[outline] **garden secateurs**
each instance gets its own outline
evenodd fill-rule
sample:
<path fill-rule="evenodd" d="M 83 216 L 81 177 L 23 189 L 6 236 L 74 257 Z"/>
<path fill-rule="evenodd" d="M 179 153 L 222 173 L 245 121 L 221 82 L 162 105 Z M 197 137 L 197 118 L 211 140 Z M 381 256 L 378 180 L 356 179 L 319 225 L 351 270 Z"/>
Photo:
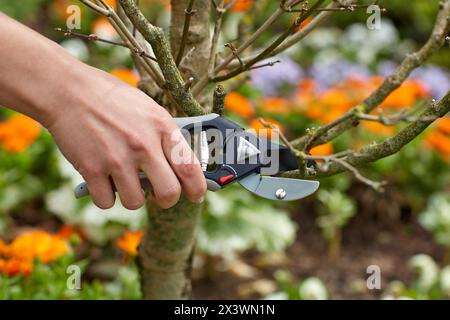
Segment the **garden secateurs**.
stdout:
<path fill-rule="evenodd" d="M 287 201 L 300 199 L 314 193 L 319 187 L 318 181 L 285 178 L 274 176 L 280 173 L 298 169 L 298 161 L 289 148 L 275 142 L 271 139 L 258 135 L 250 130 L 246 131 L 239 125 L 214 113 L 197 117 L 175 118 L 176 123 L 187 140 L 191 142 L 199 160 L 206 179 L 208 190 L 217 191 L 237 182 L 247 190 L 261 197 L 273 200 L 280 200 Z M 76 187 L 75 192 L 76 199 L 89 195 L 88 187 L 84 181 Z M 139 177 L 143 191 L 152 191 L 152 186 L 144 173 L 140 173 Z"/>

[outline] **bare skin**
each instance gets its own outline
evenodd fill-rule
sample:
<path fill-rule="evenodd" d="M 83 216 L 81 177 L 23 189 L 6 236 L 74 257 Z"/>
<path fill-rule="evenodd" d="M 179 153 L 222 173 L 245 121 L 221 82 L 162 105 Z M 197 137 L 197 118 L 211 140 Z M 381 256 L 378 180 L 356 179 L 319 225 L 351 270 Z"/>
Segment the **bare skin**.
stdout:
<path fill-rule="evenodd" d="M 144 194 L 139 184 L 138 171 L 144 171 L 153 185 L 155 201 L 163 208 L 169 208 L 177 203 L 182 190 L 192 202 L 202 202 L 206 189 L 206 183 L 198 161 L 189 146 L 184 140 L 170 114 L 145 94 L 102 71 L 91 67 L 75 59 L 55 43 L 0 13 L 0 104 L 34 118 L 49 130 L 63 154 L 81 174 L 88 184 L 90 193 L 95 204 L 101 208 L 109 208 L 114 205 L 115 198 L 112 182 L 116 188 L 123 206 L 129 209 L 138 209 L 145 204 Z M 171 158 L 172 150 L 176 144 L 190 160 L 181 162 Z"/>

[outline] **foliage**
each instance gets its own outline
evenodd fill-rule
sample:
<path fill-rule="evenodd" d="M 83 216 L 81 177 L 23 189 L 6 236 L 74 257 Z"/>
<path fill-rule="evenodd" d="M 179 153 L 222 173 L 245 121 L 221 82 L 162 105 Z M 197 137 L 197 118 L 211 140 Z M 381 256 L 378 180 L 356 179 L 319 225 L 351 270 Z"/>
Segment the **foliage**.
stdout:
<path fill-rule="evenodd" d="M 447 193 L 437 193 L 430 198 L 428 205 L 425 211 L 423 211 L 419 217 L 419 220 L 422 226 L 432 233 L 436 242 L 449 248 L 450 246 L 450 195 Z"/>
<path fill-rule="evenodd" d="M 390 294 L 383 298 L 388 299 L 446 299 L 450 298 L 450 266 L 439 267 L 432 257 L 425 254 L 418 254 L 410 258 L 409 263 L 410 267 L 416 272 L 416 278 L 411 285 L 407 286 L 400 281 L 393 281 L 390 285 Z"/>
<path fill-rule="evenodd" d="M 250 249 L 256 249 L 260 251 L 272 251 L 285 249 L 287 245 L 291 244 L 295 237 L 296 227 L 290 219 L 285 211 L 281 209 L 274 209 L 270 202 L 257 199 L 249 193 L 244 193 L 237 188 L 231 188 L 218 193 L 214 193 L 208 194 L 206 210 L 203 214 L 201 228 L 198 237 L 198 245 L 200 249 L 212 255 L 218 255 L 226 257 Z"/>
<path fill-rule="evenodd" d="M 347 223 L 352 216 L 356 213 L 354 201 L 343 193 L 336 189 L 330 191 L 323 189 L 318 192 L 317 197 L 321 204 L 319 209 L 320 215 L 318 219 L 318 224 L 322 231 L 323 236 L 328 240 L 329 246 L 329 259 L 334 262 L 339 256 L 342 229 Z"/>
<path fill-rule="evenodd" d="M 98 210 L 89 200 L 74 200 L 73 188 L 82 179 L 59 153 L 48 132 L 27 118 L 0 108 L 0 239 L 0 296 L 5 299 L 140 299 L 136 268 L 133 262 L 145 222 L 145 211 L 129 212 L 118 204 L 109 211 Z M 289 138 L 304 134 L 306 130 L 333 120 L 361 102 L 398 64 L 405 54 L 422 42 L 429 33 L 439 0 L 410 2 L 408 11 L 404 11 L 404 0 L 383 1 L 390 16 L 383 18 L 380 32 L 369 31 L 365 26 L 366 13 L 362 9 L 351 14 L 337 13 L 332 22 L 314 31 L 303 42 L 278 58 L 282 61 L 272 67 L 252 70 L 250 82 L 240 78 L 241 86 L 230 85 L 231 90 L 226 99 L 226 115 L 246 127 L 262 129 L 259 117 L 276 126 Z M 322 190 L 301 204 L 276 206 L 270 202 L 255 198 L 238 187 L 208 194 L 198 236 L 198 248 L 209 255 L 230 258 L 248 250 L 265 251 L 284 250 L 295 241 L 297 226 L 289 217 L 301 209 L 318 215 L 317 222 L 329 244 L 329 258 L 335 262 L 339 257 L 339 244 L 343 229 L 353 216 L 361 214 L 355 203 L 366 199 L 353 199 L 354 179 L 345 174 L 321 180 Z M 391 188 L 401 191 L 404 210 L 411 213 L 413 221 L 418 220 L 440 245 L 450 247 L 449 197 L 443 190 L 448 190 L 450 178 L 450 124 L 448 116 L 437 122 L 422 135 L 396 154 L 366 167 L 372 178 L 387 179 Z M 74 0 L 30 0 L 26 1 L 1 1 L 0 10 L 30 25 L 58 42 L 68 51 L 83 61 L 107 71 L 136 88 L 139 80 L 127 49 L 84 39 L 68 38 L 52 29 L 64 26 L 67 4 L 78 3 Z M 450 80 L 449 71 L 448 48 L 444 48 L 429 64 L 420 68 L 381 105 L 382 115 L 394 115 L 403 107 L 414 116 L 422 109 L 426 100 L 440 97 L 448 91 Z M 417 279 L 410 286 L 395 281 L 390 287 L 391 297 L 428 298 L 448 298 L 450 294 L 450 266 L 439 267 L 431 257 L 420 255 L 411 259 L 411 266 L 419 271 Z M 327 144 L 311 149 L 312 155 L 327 155 L 347 150 L 359 150 L 361 146 L 398 132 L 405 124 L 389 126 L 374 122 L 362 122 L 360 127 Z M 239 1 L 224 18 L 222 44 L 238 40 L 241 21 L 260 26 L 278 5 L 275 1 Z M 49 246 L 48 261 L 30 248 L 23 251 L 33 258 L 25 258 L 5 253 L 18 238 L 17 232 L 30 227 L 37 227 L 41 236 L 32 239 L 43 248 L 53 234 L 45 234 L 43 226 L 53 228 L 70 230 L 68 252 Z M 329 292 L 317 277 L 298 280 L 290 272 L 278 271 L 275 276 L 281 291 L 269 298 L 298 299 L 329 298 Z M 102 279 L 83 279 L 82 290 L 67 290 L 67 266 L 77 264 L 87 276 L 96 260 L 113 260 L 121 266 L 113 281 Z M 83 12 L 82 33 L 94 33 L 108 40 L 120 40 L 106 20 L 81 6 Z M 147 17 L 168 29 L 167 1 L 140 0 Z M 292 15 L 287 15 L 254 45 L 265 44 L 292 22 Z M 71 242 L 70 237 L 76 237 L 78 244 Z"/>
<path fill-rule="evenodd" d="M 279 270 L 275 273 L 275 277 L 281 290 L 281 291 L 270 295 L 265 298 L 267 299 L 272 300 L 324 300 L 328 299 L 329 294 L 327 289 L 320 279 L 316 277 L 312 277 L 305 279 L 301 281 L 296 280 L 294 276 L 290 272 L 283 270 Z"/>

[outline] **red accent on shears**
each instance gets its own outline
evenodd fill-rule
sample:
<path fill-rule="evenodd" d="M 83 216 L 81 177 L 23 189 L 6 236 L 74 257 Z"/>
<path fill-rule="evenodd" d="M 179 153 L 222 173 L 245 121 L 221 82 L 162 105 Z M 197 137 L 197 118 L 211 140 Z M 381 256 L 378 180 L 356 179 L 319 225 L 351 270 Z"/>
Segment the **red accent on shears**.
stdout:
<path fill-rule="evenodd" d="M 234 178 L 234 175 L 226 175 L 228 176 L 221 177 L 219 180 L 220 184 L 224 184 L 230 180 Z"/>

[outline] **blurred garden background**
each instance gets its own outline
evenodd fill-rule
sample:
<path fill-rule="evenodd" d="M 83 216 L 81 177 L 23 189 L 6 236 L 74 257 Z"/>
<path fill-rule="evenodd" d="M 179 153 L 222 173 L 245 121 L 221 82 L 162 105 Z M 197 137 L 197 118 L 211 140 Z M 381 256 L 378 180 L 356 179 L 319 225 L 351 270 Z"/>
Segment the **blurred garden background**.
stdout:
<path fill-rule="evenodd" d="M 450 116 L 437 122 L 397 154 L 361 168 L 364 174 L 372 179 L 388 181 L 384 193 L 378 193 L 346 173 L 322 179 L 320 191 L 306 199 L 291 203 L 276 203 L 258 199 L 238 186 L 216 193 L 208 193 L 197 241 L 193 273 L 193 298 L 244 299 L 250 298 L 297 299 L 382 299 L 399 298 L 450 299 Z M 135 258 L 146 221 L 145 211 L 127 211 L 119 204 L 107 211 L 96 208 L 88 199 L 75 200 L 72 189 L 82 179 L 58 151 L 49 134 L 37 122 L 0 107 L 0 299 L 139 299 L 141 295 Z M 308 128 L 331 121 L 360 102 L 378 86 L 386 75 L 390 74 L 406 54 L 417 49 L 429 38 L 439 6 L 439 0 L 391 0 L 379 2 L 384 9 L 379 30 L 367 29 L 367 11 L 339 12 L 286 53 L 278 57 L 281 62 L 271 67 L 253 70 L 249 77 L 241 76 L 228 86 L 232 89 L 226 99 L 226 115 L 246 127 L 261 128 L 258 116 L 276 125 L 289 137 L 299 136 Z M 81 32 L 117 41 L 117 35 L 106 19 L 95 14 L 75 0 L 38 0 L 16 1 L 0 0 L 0 10 L 59 43 L 80 60 L 109 72 L 136 87 L 139 79 L 126 48 L 65 35 L 54 28 L 66 28 L 67 7 L 74 3 L 82 8 Z M 385 100 L 380 108 L 387 113 L 403 108 L 418 109 L 428 100 L 442 98 L 450 88 L 450 50 L 447 44 Z M 363 122 L 359 127 L 343 135 L 332 143 L 313 148 L 312 155 L 323 155 L 354 149 L 394 134 L 402 125 L 388 126 L 375 122 Z M 276 1 L 238 0 L 224 18 L 224 43 L 237 40 L 239 22 L 261 25 L 278 5 Z M 141 7 L 148 18 L 167 30 L 169 22 L 169 0 L 140 0 Z M 67 266 L 77 264 L 83 269 L 81 290 L 67 289 Z M 369 290 L 366 285 L 367 269 L 372 264 L 381 269 L 381 289 Z M 270 32 L 259 40 L 262 45 L 290 24 L 292 16 L 286 15 Z"/>

